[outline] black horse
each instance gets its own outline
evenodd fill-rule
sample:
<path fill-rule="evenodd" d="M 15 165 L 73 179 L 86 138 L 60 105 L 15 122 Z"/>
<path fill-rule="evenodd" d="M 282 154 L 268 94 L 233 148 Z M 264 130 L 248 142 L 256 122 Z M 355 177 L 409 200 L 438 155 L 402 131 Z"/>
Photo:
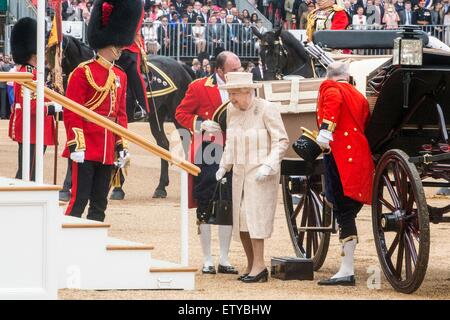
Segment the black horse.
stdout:
<path fill-rule="evenodd" d="M 299 75 L 308 78 L 314 77 L 313 67 L 312 62 L 302 43 L 293 36 L 290 32 L 282 30 L 281 28 L 261 34 L 254 26 L 252 29 L 254 34 L 260 39 L 260 54 L 263 65 L 267 68 L 264 74 L 264 80 L 278 80 L 287 75 Z"/>
<path fill-rule="evenodd" d="M 172 81 L 173 91 L 165 94 L 161 91 L 159 86 L 165 81 L 153 81 L 150 88 L 147 92 L 154 96 L 148 98 L 152 111 L 148 117 L 151 131 L 158 145 L 164 149 L 169 150 L 169 141 L 164 131 L 164 122 L 167 120 L 172 120 L 178 130 L 182 127 L 175 121 L 175 110 L 183 98 L 188 87 L 194 76 L 191 70 L 184 64 L 182 64 L 171 58 L 160 56 L 155 56 L 151 55 L 147 58 L 149 63 L 161 71 Z M 63 42 L 62 67 L 65 79 L 80 63 L 93 58 L 96 53 L 89 46 L 70 36 L 64 36 Z M 154 198 L 165 198 L 167 195 L 166 188 L 169 184 L 168 166 L 168 162 L 161 159 L 161 170 L 159 183 L 153 195 Z M 71 186 L 69 180 L 70 174 L 66 174 L 66 180 L 64 184 L 64 190 Z M 124 192 L 119 188 L 115 188 L 114 192 Z M 133 114 L 134 110 L 127 110 L 127 114 Z M 183 145 L 186 151 L 187 146 Z"/>

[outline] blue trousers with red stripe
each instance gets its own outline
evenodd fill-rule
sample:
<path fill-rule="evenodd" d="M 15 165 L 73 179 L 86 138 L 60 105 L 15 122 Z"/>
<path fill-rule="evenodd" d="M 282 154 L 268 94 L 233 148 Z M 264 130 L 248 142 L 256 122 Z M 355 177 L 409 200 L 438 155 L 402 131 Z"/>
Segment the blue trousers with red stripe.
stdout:
<path fill-rule="evenodd" d="M 99 162 L 90 161 L 86 161 L 83 163 L 77 163 L 72 160 L 72 196 L 65 214 L 76 217 L 81 217 L 89 201 L 89 207 L 87 217 L 87 219 L 99 221 L 103 222 L 105 218 L 105 213 L 108 203 L 107 198 L 110 188 L 111 177 L 113 169 L 113 165 L 105 165 Z"/>

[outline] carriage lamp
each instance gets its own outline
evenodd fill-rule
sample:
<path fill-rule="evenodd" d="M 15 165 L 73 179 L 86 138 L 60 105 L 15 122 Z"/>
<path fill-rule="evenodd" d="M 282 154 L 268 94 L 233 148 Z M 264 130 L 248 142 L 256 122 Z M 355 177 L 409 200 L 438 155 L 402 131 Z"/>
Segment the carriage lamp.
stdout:
<path fill-rule="evenodd" d="M 412 66 L 418 66 L 422 65 L 422 52 L 423 47 L 422 40 L 413 28 L 407 28 L 402 31 L 401 37 L 394 39 L 393 58 L 393 65 Z"/>

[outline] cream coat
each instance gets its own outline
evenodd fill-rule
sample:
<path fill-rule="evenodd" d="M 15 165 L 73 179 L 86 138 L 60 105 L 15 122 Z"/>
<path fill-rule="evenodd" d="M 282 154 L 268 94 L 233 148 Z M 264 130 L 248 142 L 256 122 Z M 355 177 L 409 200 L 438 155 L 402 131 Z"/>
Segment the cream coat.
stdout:
<path fill-rule="evenodd" d="M 240 218 L 244 218 L 251 238 L 256 239 L 265 239 L 271 236 L 273 229 L 273 224 L 276 207 L 280 175 L 280 163 L 289 145 L 288 137 L 277 106 L 263 99 L 255 98 L 252 107 L 245 111 L 241 111 L 230 103 L 227 109 L 227 136 L 226 145 L 220 166 L 229 171 L 233 169 L 232 193 L 233 207 L 233 235 L 235 240 L 239 240 Z M 271 170 L 270 176 L 260 182 L 256 181 L 256 173 L 259 167 L 264 164 L 270 166 Z M 245 212 L 240 213 L 243 208 Z"/>

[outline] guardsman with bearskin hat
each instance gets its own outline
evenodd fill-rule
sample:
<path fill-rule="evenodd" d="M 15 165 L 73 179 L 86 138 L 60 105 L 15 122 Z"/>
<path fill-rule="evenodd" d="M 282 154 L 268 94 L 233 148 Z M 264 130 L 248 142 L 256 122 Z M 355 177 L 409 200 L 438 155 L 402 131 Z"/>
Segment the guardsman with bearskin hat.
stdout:
<path fill-rule="evenodd" d="M 327 67 L 327 79 L 320 85 L 317 109 L 317 123 L 320 130 L 316 140 L 323 149 L 331 149 L 331 153 L 324 155 L 323 160 L 325 171 L 325 196 L 328 202 L 332 204 L 333 212 L 339 225 L 339 237 L 342 244 L 342 259 L 339 271 L 329 279 L 320 281 L 318 285 L 355 285 L 354 268 L 354 253 L 358 239 L 355 219 L 364 204 L 371 204 L 374 166 L 369 145 L 364 133 L 370 114 L 368 102 L 364 96 L 351 84 L 348 65 L 341 62 L 334 62 Z"/>
<path fill-rule="evenodd" d="M 90 22 L 88 26 L 88 42 L 97 52 L 96 58 L 81 64 L 70 75 L 67 88 L 66 96 L 78 103 L 122 126 L 127 128 L 126 99 L 127 77 L 123 71 L 115 65 L 115 61 L 120 57 L 122 48 L 129 45 L 133 42 L 136 30 L 142 11 L 142 0 L 96 0 L 93 6 Z M 120 156 L 116 164 L 120 167 L 124 167 L 129 160 L 126 141 L 120 137 L 68 110 L 64 116 L 67 138 L 66 148 L 63 155 L 72 159 L 72 196 L 65 214 L 81 218 L 88 201 L 90 202 L 87 218 L 93 220 L 104 221 L 107 204 L 107 200 L 116 153 Z"/>
<path fill-rule="evenodd" d="M 308 41 L 312 41 L 313 34 L 315 31 L 328 30 L 345 30 L 351 24 L 350 19 L 344 8 L 340 6 L 335 4 L 335 0 L 317 0 L 318 8 L 309 13 L 307 17 L 307 29 L 306 33 L 307 35 Z"/>
<path fill-rule="evenodd" d="M 37 34 L 37 21 L 29 17 L 20 19 L 14 26 L 11 35 L 11 50 L 14 61 L 17 65 L 18 72 L 28 72 L 33 74 L 33 79 L 36 80 L 37 68 L 36 70 Z M 23 96 L 23 87 L 19 84 L 14 82 L 14 92 L 15 102 L 13 106 L 9 124 L 9 134 L 10 138 L 19 143 L 18 162 L 18 170 L 16 174 L 17 179 L 22 179 L 22 162 L 23 122 L 22 118 Z M 46 101 L 44 109 L 45 114 L 44 119 L 44 152 L 47 146 L 55 144 L 55 122 L 53 116 L 58 112 L 62 112 L 62 107 L 58 104 Z M 30 179 L 35 180 L 35 154 L 36 132 L 36 95 L 31 92 L 30 115 Z"/>

